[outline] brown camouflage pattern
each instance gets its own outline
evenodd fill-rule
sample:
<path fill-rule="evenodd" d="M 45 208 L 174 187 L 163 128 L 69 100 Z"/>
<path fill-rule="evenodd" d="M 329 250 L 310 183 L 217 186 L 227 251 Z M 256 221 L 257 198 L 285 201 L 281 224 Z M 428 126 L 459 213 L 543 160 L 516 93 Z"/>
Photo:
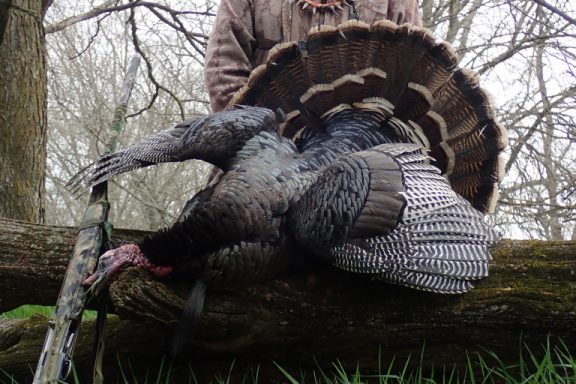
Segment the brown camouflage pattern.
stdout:
<path fill-rule="evenodd" d="M 105 186 L 101 186 L 97 192 L 91 196 L 91 201 L 85 213 L 69 263 L 56 305 L 54 318 L 50 323 L 34 379 L 34 383 L 56 383 L 66 378 L 70 373 L 72 366 L 72 358 L 74 346 L 86 301 L 88 297 L 86 290 L 82 283 L 95 270 L 102 244 L 106 236 L 107 221 L 109 205 Z"/>
<path fill-rule="evenodd" d="M 212 111 L 216 112 L 225 108 L 234 93 L 245 84 L 252 69 L 264 62 L 268 51 L 276 43 L 287 41 L 301 41 L 306 38 L 311 28 L 322 24 L 337 25 L 355 17 L 351 8 L 345 6 L 343 10 L 318 12 L 313 13 L 310 8 L 304 9 L 295 1 L 283 0 L 221 0 L 214 26 L 208 44 L 205 63 L 205 75 Z M 398 24 L 409 23 L 418 25 L 422 24 L 416 0 L 357 0 L 355 8 L 360 20 L 370 24 L 377 20 L 388 19 Z"/>
<path fill-rule="evenodd" d="M 104 243 L 109 241 L 112 227 L 108 220 L 110 205 L 108 201 L 107 182 L 93 186 L 90 196 L 88 206 L 84 214 L 56 304 L 54 317 L 49 323 L 48 329 L 33 380 L 33 384 L 60 383 L 71 374 L 73 353 L 83 312 L 87 302 L 91 299 L 94 292 L 86 290 L 83 284 L 84 280 L 95 271 L 99 256 L 102 252 Z M 127 107 L 132 91 L 140 61 L 139 56 L 133 56 L 122 85 L 120 95 L 111 126 L 112 133 L 106 150 L 113 151 L 116 145 L 117 137 L 124 127 Z M 99 339 L 94 370 L 93 383 L 98 384 L 104 382 L 101 373 L 102 343 Z"/>

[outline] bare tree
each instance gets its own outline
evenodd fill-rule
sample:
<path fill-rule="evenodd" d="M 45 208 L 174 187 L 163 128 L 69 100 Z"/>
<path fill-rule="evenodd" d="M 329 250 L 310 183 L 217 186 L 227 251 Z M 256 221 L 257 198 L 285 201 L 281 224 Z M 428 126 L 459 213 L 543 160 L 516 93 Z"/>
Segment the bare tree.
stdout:
<path fill-rule="evenodd" d="M 507 175 L 503 181 L 501 203 L 493 219 L 505 235 L 513 237 L 551 239 L 567 239 L 576 236 L 575 216 L 576 152 L 573 146 L 576 136 L 574 108 L 576 104 L 576 74 L 572 71 L 575 57 L 576 27 L 570 17 L 576 10 L 573 3 L 563 0 L 551 2 L 537 1 L 432 1 L 424 0 L 422 6 L 425 24 L 454 45 L 460 54 L 463 65 L 474 69 L 482 75 L 484 85 L 494 94 L 499 116 L 510 132 L 510 145 L 506 167 Z"/>

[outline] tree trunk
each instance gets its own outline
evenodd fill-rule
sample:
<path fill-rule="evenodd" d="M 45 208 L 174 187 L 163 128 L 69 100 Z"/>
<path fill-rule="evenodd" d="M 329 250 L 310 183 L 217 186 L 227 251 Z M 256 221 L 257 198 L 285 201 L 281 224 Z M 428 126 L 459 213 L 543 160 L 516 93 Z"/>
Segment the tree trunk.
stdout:
<path fill-rule="evenodd" d="M 420 353 L 425 343 L 424 366 L 464 366 L 468 355 L 486 348 L 497 353 L 504 362 L 517 362 L 521 338 L 537 352 L 548 336 L 559 337 L 574 351 L 576 344 L 576 242 L 502 241 L 494 247 L 491 276 L 469 293 L 462 295 L 438 295 L 388 285 L 317 267 L 294 272 L 269 282 L 229 292 L 209 292 L 203 314 L 186 354 L 198 376 L 205 378 L 206 371 L 225 373 L 232 360 L 236 360 L 236 372 L 243 373 L 243 367 L 260 365 L 261 376 L 277 374 L 272 361 L 293 369 L 314 366 L 314 357 L 321 363 L 338 360 L 354 368 L 357 361 L 365 372 L 377 371 L 379 347 L 385 368 L 394 354 L 399 365 L 410 353 L 418 365 Z M 129 269 L 110 288 L 111 302 L 122 320 L 114 317 L 108 331 L 108 363 L 114 365 L 117 359 L 129 358 L 134 369 L 159 364 L 164 346 L 179 315 L 190 285 L 173 282 L 166 284 L 153 279 L 141 270 Z M 72 247 L 75 230 L 71 228 L 48 227 L 0 219 L 0 290 L 2 311 L 26 303 L 50 304 L 55 302 L 65 267 L 65 259 Z M 46 321 L 32 320 L 3 320 L 0 324 L 0 367 L 24 380 L 30 375 L 27 365 L 35 365 L 43 339 Z M 90 322 L 81 331 L 82 338 L 75 354 L 78 370 L 85 372 L 89 356 Z M 144 232 L 115 230 L 115 234 L 125 240 L 142 238 Z M 108 375 L 113 375 L 112 368 L 107 366 Z"/>
<path fill-rule="evenodd" d="M 0 7 L 0 34 L 0 201 L 0 217 L 14 218 L 36 222 L 43 222 L 43 208 L 47 129 L 46 110 L 46 67 L 44 31 L 42 24 L 44 8 L 48 4 L 40 0 L 12 0 Z"/>

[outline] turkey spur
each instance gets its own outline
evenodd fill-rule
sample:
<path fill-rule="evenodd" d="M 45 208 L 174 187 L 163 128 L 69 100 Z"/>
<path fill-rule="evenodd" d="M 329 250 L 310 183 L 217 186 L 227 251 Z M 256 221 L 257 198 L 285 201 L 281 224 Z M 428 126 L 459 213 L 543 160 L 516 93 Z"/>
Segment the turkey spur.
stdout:
<path fill-rule="evenodd" d="M 282 43 L 271 50 L 267 63 L 255 69 L 246 84 L 234 97 L 228 110 L 183 123 L 145 139 L 123 150 L 104 157 L 81 172 L 70 182 L 74 189 L 97 183 L 120 173 L 157 163 L 201 159 L 220 167 L 224 172 L 219 180 L 190 199 L 176 224 L 144 239 L 141 243 L 113 249 L 102 256 L 97 272 L 85 282 L 105 284 L 125 265 L 136 264 L 161 277 L 176 276 L 211 286 L 236 286 L 272 277 L 289 266 L 293 255 L 302 249 L 344 270 L 423 290 L 444 293 L 460 293 L 471 289 L 473 282 L 488 275 L 489 246 L 496 238 L 494 231 L 484 223 L 482 214 L 494 208 L 503 167 L 501 153 L 508 143 L 505 129 L 495 120 L 489 97 L 479 86 L 475 74 L 457 67 L 457 57 L 446 43 L 437 41 L 425 29 L 383 21 L 368 25 L 354 20 L 336 27 L 324 26 L 311 32 L 306 43 Z"/>

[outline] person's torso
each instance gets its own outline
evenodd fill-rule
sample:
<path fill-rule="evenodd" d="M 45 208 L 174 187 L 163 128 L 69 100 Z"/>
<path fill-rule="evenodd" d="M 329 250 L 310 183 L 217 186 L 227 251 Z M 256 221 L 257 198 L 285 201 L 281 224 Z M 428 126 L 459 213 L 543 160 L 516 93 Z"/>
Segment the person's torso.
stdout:
<path fill-rule="evenodd" d="M 387 1 L 356 0 L 354 7 L 345 5 L 340 8 L 334 6 L 334 10 L 328 9 L 313 11 L 311 5 L 303 9 L 304 0 L 299 4 L 298 0 L 291 1 L 287 0 L 253 0 L 254 13 L 254 30 L 256 41 L 256 48 L 252 62 L 254 67 L 261 64 L 265 61 L 268 50 L 278 43 L 288 41 L 301 41 L 305 40 L 310 30 L 321 25 L 337 25 L 351 19 L 357 19 L 370 24 L 378 20 L 387 19 Z"/>

